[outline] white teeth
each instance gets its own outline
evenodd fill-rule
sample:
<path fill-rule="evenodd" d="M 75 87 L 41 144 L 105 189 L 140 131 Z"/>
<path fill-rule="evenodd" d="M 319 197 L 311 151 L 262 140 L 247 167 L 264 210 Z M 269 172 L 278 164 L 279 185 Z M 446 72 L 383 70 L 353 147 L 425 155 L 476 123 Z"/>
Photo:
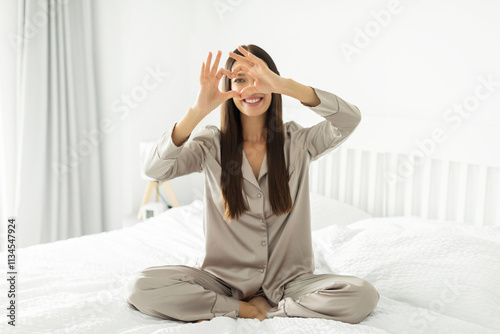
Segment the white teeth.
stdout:
<path fill-rule="evenodd" d="M 250 104 L 258 102 L 262 99 L 260 98 L 255 99 L 249 100 L 245 99 L 245 102 L 250 103 L 252 103 Z"/>

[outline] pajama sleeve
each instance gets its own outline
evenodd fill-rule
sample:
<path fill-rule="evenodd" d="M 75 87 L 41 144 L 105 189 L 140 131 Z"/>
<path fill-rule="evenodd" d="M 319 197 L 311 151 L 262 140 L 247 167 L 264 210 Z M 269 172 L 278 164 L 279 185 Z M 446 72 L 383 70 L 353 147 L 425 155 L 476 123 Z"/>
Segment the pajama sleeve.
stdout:
<path fill-rule="evenodd" d="M 165 132 L 157 141 L 153 146 L 146 158 L 143 165 L 143 169 L 146 175 L 160 181 L 164 181 L 195 172 L 202 172 L 204 167 L 205 155 L 212 146 L 214 137 L 218 133 L 218 129 L 214 126 L 208 125 L 203 128 L 191 139 L 192 133 L 180 146 L 176 146 L 173 142 L 171 137 L 175 124 L 171 129 Z"/>
<path fill-rule="evenodd" d="M 359 109 L 355 106 L 349 103 L 332 93 L 315 88 L 313 88 L 321 102 L 318 106 L 312 107 L 303 104 L 326 120 L 306 129 L 292 121 L 288 130 L 293 143 L 309 153 L 311 160 L 315 160 L 338 146 L 342 143 L 350 136 L 361 120 L 361 115 Z"/>

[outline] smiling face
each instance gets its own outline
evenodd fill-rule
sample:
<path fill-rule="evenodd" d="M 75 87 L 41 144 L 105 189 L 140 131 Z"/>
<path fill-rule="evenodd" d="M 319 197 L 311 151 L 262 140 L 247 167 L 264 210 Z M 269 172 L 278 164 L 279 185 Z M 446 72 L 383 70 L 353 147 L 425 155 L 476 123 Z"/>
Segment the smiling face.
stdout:
<path fill-rule="evenodd" d="M 248 116 L 259 116 L 265 113 L 268 109 L 271 103 L 272 99 L 272 94 L 256 93 L 242 100 L 238 98 L 233 98 L 234 103 L 240 112 Z M 238 72 L 237 76 L 231 80 L 231 86 L 232 90 L 239 92 L 243 89 L 254 84 L 254 78 L 250 76 L 246 73 Z M 241 63 L 236 60 L 231 68 L 234 68 Z"/>

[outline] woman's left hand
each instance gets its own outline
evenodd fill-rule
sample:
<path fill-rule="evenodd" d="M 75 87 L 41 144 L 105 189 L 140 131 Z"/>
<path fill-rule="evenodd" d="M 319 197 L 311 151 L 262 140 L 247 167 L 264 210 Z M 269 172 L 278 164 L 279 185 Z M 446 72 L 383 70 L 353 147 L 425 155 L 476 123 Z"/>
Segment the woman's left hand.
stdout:
<path fill-rule="evenodd" d="M 285 85 L 285 79 L 270 70 L 267 64 L 263 60 L 252 54 L 239 45 L 238 49 L 244 56 L 239 55 L 229 51 L 229 56 L 242 63 L 232 69 L 233 77 L 236 77 L 237 73 L 241 71 L 246 73 L 254 79 L 253 85 L 244 88 L 240 93 L 242 99 L 257 93 L 267 94 L 272 93 L 281 93 Z"/>

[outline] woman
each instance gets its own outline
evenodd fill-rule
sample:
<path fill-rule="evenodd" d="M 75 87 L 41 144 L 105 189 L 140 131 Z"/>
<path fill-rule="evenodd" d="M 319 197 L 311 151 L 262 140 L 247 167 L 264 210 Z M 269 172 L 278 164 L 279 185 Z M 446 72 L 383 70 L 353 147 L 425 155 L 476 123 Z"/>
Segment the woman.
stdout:
<path fill-rule="evenodd" d="M 172 129 L 164 133 L 150 153 L 144 165 L 147 176 L 163 181 L 194 172 L 205 172 L 204 228 L 206 243 L 206 254 L 201 267 L 174 265 L 150 267 L 136 274 L 130 281 L 128 302 L 143 313 L 171 320 L 198 321 L 209 320 L 217 316 L 265 319 L 275 317 L 315 317 L 357 323 L 373 311 L 379 299 L 379 294 L 369 282 L 357 277 L 331 274 L 314 275 L 314 262 L 311 237 L 308 172 L 309 163 L 338 146 L 352 133 L 361 120 L 359 109 L 331 93 L 310 87 L 280 76 L 273 60 L 265 51 L 254 45 L 247 45 L 230 52 L 225 68 L 217 70 L 221 56 L 219 50 L 213 65 L 211 52 L 201 67 L 200 90 L 196 103 Z M 281 94 L 293 97 L 326 120 L 312 127 L 304 128 L 292 121 L 283 125 Z M 221 130 L 214 126 L 206 126 L 188 141 L 192 131 L 202 119 L 221 104 Z M 223 93 L 218 88 L 220 79 L 224 76 Z"/>

